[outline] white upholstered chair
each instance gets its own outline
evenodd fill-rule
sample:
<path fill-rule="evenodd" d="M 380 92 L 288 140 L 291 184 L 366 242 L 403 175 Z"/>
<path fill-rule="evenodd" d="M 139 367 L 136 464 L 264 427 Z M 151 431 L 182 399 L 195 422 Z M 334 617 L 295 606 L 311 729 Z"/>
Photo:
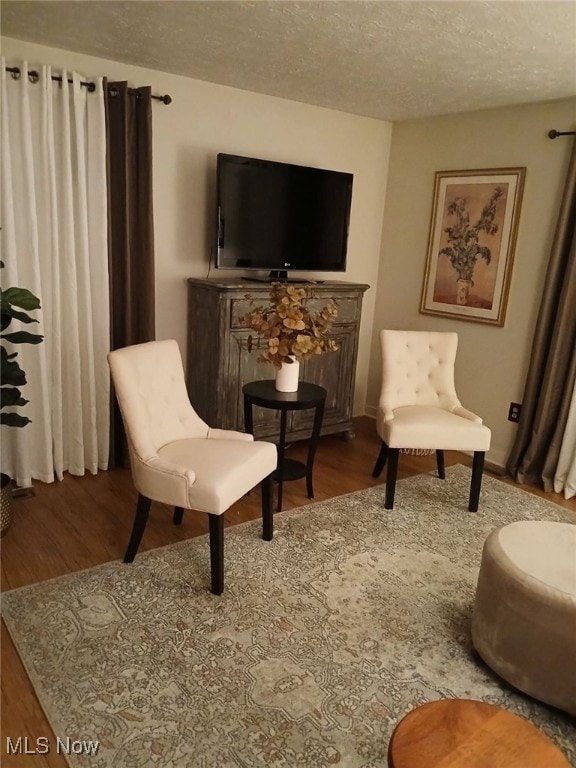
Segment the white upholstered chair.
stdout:
<path fill-rule="evenodd" d="M 173 506 L 175 524 L 181 524 L 184 508 L 208 513 L 209 524 L 211 575 L 211 592 L 221 595 L 224 585 L 224 512 L 236 501 L 258 484 L 262 483 L 263 538 L 270 541 L 273 536 L 272 484 L 271 474 L 277 467 L 277 450 L 275 444 L 254 440 L 251 435 L 229 430 L 212 429 L 197 415 L 188 398 L 179 348 L 175 340 L 167 340 L 134 345 L 113 351 L 108 356 L 112 377 L 128 440 L 133 481 L 139 494 L 132 533 L 124 559 L 126 563 L 133 562 L 145 528 L 152 499 Z"/>
<path fill-rule="evenodd" d="M 401 450 L 435 450 L 439 477 L 444 479 L 444 450 L 455 450 L 474 453 L 469 502 L 469 511 L 477 511 L 478 507 L 485 453 L 490 447 L 491 432 L 482 422 L 481 418 L 463 407 L 456 394 L 454 382 L 454 366 L 458 340 L 457 333 L 384 330 L 380 333 L 382 359 L 382 384 L 377 415 L 377 430 L 383 443 L 373 471 L 373 477 L 379 477 L 388 460 L 385 500 L 385 509 L 393 508 L 399 454 Z"/>

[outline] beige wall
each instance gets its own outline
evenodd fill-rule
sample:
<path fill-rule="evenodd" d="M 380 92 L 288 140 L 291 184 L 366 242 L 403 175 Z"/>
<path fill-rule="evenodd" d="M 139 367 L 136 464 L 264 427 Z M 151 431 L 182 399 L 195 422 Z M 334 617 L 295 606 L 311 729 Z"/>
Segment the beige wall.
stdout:
<path fill-rule="evenodd" d="M 392 124 L 158 72 L 2 37 L 2 53 L 10 65 L 26 58 L 30 66 L 43 64 L 74 69 L 88 77 L 101 75 L 129 81 L 131 85 L 151 85 L 154 93 L 169 93 L 174 100 L 169 107 L 155 102 L 153 109 L 156 277 L 156 316 L 157 338 L 177 338 L 184 355 L 186 350 L 186 278 L 207 276 L 209 266 L 210 243 L 214 212 L 216 153 L 226 152 L 353 172 L 354 178 L 347 273 L 318 276 L 376 285 L 379 264 L 381 235 L 388 158 Z M 375 297 L 373 288 L 365 294 L 355 396 L 355 413 L 364 413 Z"/>
<path fill-rule="evenodd" d="M 571 142 L 569 138 L 548 139 L 548 129 L 567 130 L 575 128 L 576 99 L 563 101 L 537 104 L 405 122 L 394 125 L 388 175 L 380 269 L 378 285 L 368 392 L 367 411 L 374 414 L 380 388 L 380 358 L 378 333 L 381 328 L 458 331 L 459 337 L 456 377 L 457 390 L 464 405 L 480 414 L 494 433 L 489 460 L 504 465 L 514 438 L 516 426 L 506 420 L 510 401 L 521 402 L 542 285 L 564 182 Z M 420 314 L 419 307 L 426 256 L 435 171 L 511 167 L 526 166 L 526 179 L 505 326 L 501 327 Z"/>

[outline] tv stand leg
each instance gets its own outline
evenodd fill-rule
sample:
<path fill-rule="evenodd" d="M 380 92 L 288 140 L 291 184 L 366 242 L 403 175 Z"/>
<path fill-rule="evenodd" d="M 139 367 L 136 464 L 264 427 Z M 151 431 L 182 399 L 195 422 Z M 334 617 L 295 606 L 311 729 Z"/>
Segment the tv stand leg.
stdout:
<path fill-rule="evenodd" d="M 271 281 L 288 282 L 288 274 L 287 270 L 271 270 L 269 273 L 269 278 Z"/>

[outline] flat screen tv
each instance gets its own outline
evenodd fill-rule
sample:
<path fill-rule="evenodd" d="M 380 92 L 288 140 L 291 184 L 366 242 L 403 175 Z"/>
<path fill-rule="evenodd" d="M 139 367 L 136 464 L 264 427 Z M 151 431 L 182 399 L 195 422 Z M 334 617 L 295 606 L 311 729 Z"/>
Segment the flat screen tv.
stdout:
<path fill-rule="evenodd" d="M 269 271 L 270 279 L 286 279 L 289 271 L 341 272 L 346 269 L 347 246 L 353 179 L 353 175 L 348 173 L 220 153 L 217 157 L 217 225 L 216 268 Z"/>

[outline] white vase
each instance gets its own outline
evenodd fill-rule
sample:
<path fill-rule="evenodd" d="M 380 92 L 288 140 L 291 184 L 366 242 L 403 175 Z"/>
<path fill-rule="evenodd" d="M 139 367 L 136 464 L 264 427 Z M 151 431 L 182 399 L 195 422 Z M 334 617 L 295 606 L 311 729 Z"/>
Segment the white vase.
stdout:
<path fill-rule="evenodd" d="M 275 386 L 276 390 L 283 392 L 294 392 L 298 390 L 298 384 L 300 363 L 291 355 L 292 363 L 285 363 L 283 362 L 280 369 L 276 369 L 276 375 Z"/>

